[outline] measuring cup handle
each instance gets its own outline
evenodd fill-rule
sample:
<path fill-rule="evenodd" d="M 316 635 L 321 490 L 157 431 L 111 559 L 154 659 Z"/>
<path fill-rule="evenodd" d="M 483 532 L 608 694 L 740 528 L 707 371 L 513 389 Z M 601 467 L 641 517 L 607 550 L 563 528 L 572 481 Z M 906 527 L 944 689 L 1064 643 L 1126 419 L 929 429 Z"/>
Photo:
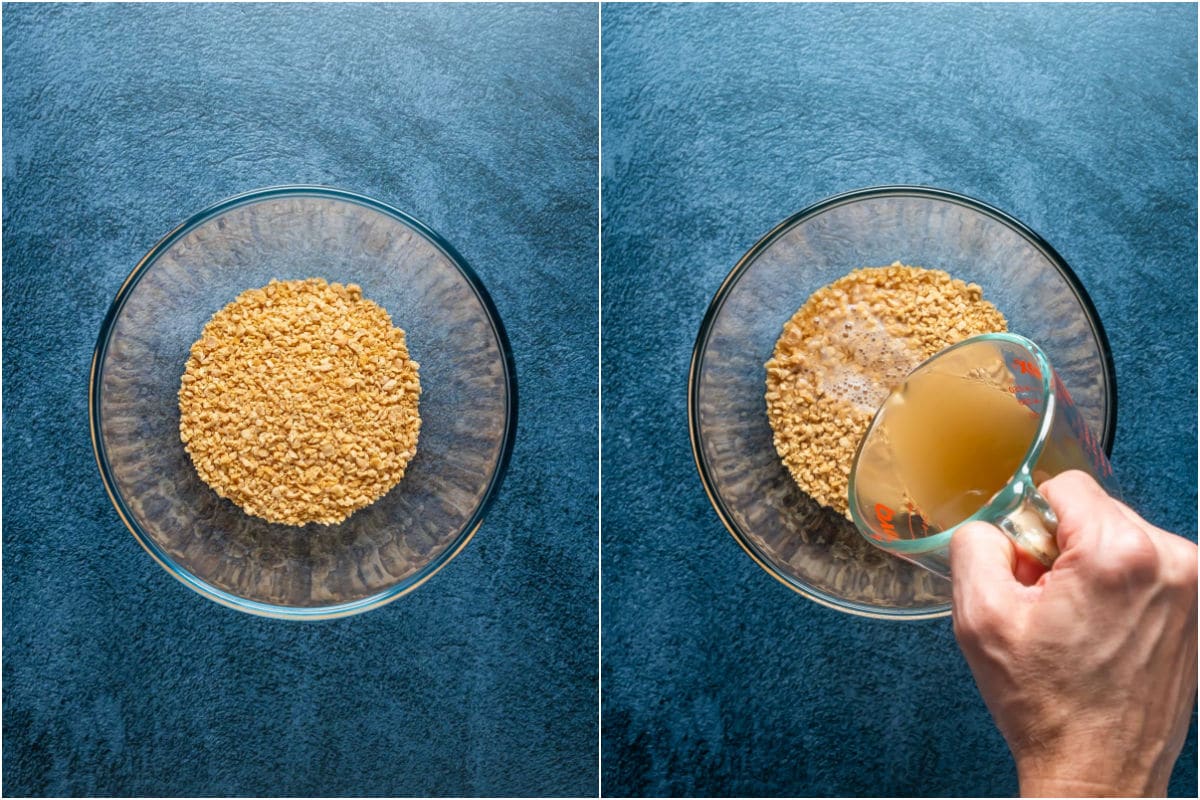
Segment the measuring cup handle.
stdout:
<path fill-rule="evenodd" d="M 1018 506 L 999 520 L 996 524 L 1013 540 L 1016 545 L 1048 568 L 1052 565 L 1059 554 L 1056 538 L 1058 521 L 1053 509 L 1033 485 L 1031 480 L 1026 479 L 1022 499 Z"/>

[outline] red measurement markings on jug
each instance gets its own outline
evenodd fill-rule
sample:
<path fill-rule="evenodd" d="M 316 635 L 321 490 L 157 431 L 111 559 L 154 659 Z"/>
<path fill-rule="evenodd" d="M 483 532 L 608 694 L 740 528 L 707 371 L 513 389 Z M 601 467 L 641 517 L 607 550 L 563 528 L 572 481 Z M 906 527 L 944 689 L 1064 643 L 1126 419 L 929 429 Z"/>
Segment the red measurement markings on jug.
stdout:
<path fill-rule="evenodd" d="M 892 509 L 881 503 L 877 503 L 875 507 L 875 513 L 881 529 L 882 533 L 877 535 L 876 538 L 892 541 L 899 538 L 894 526 L 893 520 L 895 515 Z"/>
<path fill-rule="evenodd" d="M 1040 387 L 1015 385 L 1008 387 L 1007 391 L 1013 395 L 1017 402 L 1024 406 L 1036 417 L 1041 411 L 1042 400 L 1040 396 Z"/>
<path fill-rule="evenodd" d="M 1040 380 L 1042 376 L 1040 371 L 1034 363 L 1024 359 L 1012 358 L 1012 365 L 1022 374 L 1031 375 Z"/>
<path fill-rule="evenodd" d="M 1112 466 L 1105 455 L 1101 446 L 1084 419 L 1082 414 L 1074 404 L 1065 386 L 1056 374 L 1054 380 L 1056 392 L 1064 399 L 1062 410 L 1070 427 L 1076 436 L 1086 456 L 1090 461 L 1095 470 L 1095 474 L 1102 478 L 1112 477 L 1113 471 Z"/>
<path fill-rule="evenodd" d="M 1018 384 L 1008 388 L 1018 402 L 1028 408 L 1032 414 L 1038 415 L 1042 412 L 1044 403 L 1041 386 L 1025 385 Z M 1039 381 L 1042 377 L 1041 372 L 1036 364 L 1026 359 L 1011 357 L 1009 363 L 1014 375 L 1027 375 Z"/>

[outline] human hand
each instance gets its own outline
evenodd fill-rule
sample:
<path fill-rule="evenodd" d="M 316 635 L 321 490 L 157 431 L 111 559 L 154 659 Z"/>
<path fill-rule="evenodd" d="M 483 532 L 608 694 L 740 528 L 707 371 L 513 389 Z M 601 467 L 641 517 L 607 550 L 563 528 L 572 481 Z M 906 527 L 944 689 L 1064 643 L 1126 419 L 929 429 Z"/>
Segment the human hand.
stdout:
<path fill-rule="evenodd" d="M 982 521 L 965 525 L 953 535 L 951 546 L 954 632 L 989 710 L 1013 753 L 1023 796 L 1165 795 L 1170 773 L 1182 747 L 1197 692 L 1197 545 L 1153 526 L 1108 494 L 1087 474 L 1071 470 L 1045 482 L 1038 489 L 1057 514 L 1060 555 L 1048 572 L 1033 568 L 1000 530 Z"/>

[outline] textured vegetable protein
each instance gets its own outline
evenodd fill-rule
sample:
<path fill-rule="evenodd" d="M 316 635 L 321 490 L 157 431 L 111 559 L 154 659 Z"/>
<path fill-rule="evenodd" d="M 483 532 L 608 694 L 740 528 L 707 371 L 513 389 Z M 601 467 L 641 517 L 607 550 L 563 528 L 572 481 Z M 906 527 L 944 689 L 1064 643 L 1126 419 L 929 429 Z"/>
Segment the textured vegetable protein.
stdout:
<path fill-rule="evenodd" d="M 953 278 L 946 272 L 895 263 L 890 266 L 858 269 L 816 291 L 784 326 L 771 359 L 766 364 L 766 406 L 777 452 L 799 487 L 819 503 L 848 516 L 848 479 L 855 451 L 876 411 L 913 368 L 944 348 L 977 334 L 1007 331 L 1007 323 L 1000 311 L 983 297 L 981 287 Z"/>
<path fill-rule="evenodd" d="M 418 364 L 409 358 L 404 331 L 394 326 L 385 309 L 362 297 L 360 286 L 316 279 L 271 282 L 265 287 L 246 291 L 211 317 L 190 352 L 179 390 L 180 436 L 202 481 L 252 515 L 282 525 L 335 524 L 386 494 L 402 477 L 416 450 L 420 426 Z"/>

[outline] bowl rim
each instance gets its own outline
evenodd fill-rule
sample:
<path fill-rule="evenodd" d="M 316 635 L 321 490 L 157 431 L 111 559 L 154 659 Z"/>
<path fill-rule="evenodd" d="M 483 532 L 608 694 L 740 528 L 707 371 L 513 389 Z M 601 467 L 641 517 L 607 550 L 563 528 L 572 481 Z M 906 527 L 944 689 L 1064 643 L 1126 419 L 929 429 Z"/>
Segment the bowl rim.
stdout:
<path fill-rule="evenodd" d="M 982 201 L 957 192 L 928 186 L 892 184 L 859 188 L 833 195 L 803 208 L 784 219 L 758 240 L 738 261 L 718 288 L 702 320 L 694 345 L 688 376 L 687 401 L 689 435 L 694 461 L 705 492 L 724 526 L 755 563 L 790 589 L 821 605 L 854 615 L 885 620 L 921 620 L 945 617 L 951 613 L 950 603 L 919 610 L 887 611 L 846 601 L 806 585 L 779 570 L 739 528 L 718 492 L 700 446 L 698 405 L 699 373 L 714 321 L 739 278 L 762 253 L 796 225 L 833 208 L 864 200 L 892 197 L 906 197 L 937 200 L 957 204 L 990 217 L 1014 230 L 1042 253 L 1058 271 L 1079 302 L 1099 347 L 1105 379 L 1106 410 L 1101 445 L 1106 455 L 1110 456 L 1117 422 L 1117 399 L 1115 365 L 1109 342 L 1094 305 L 1078 277 L 1062 256 L 1041 236 L 1011 215 Z"/>
<path fill-rule="evenodd" d="M 365 195 L 322 185 L 293 184 L 259 188 L 233 195 L 196 212 L 168 232 L 142 257 L 119 288 L 102 323 L 92 358 L 88 391 L 89 427 L 93 450 L 105 489 L 121 520 L 148 554 L 167 572 L 193 590 L 215 602 L 251 614 L 282 619 L 314 620 L 348 616 L 377 608 L 411 592 L 431 578 L 463 550 L 477 532 L 500 487 L 510 461 L 517 425 L 517 385 L 515 363 L 507 334 L 492 299 L 468 262 L 437 232 L 409 214 Z M 441 251 L 465 279 L 486 312 L 503 358 L 505 397 L 505 420 L 498 461 L 480 502 L 457 536 L 439 555 L 415 573 L 383 591 L 349 602 L 318 606 L 286 606 L 245 598 L 218 588 L 181 566 L 141 529 L 133 512 L 127 507 L 111 473 L 100 429 L 100 384 L 103 360 L 108 348 L 116 318 L 139 280 L 171 245 L 201 225 L 226 212 L 240 206 L 283 197 L 314 197 L 352 203 L 380 212 L 413 229 Z"/>

